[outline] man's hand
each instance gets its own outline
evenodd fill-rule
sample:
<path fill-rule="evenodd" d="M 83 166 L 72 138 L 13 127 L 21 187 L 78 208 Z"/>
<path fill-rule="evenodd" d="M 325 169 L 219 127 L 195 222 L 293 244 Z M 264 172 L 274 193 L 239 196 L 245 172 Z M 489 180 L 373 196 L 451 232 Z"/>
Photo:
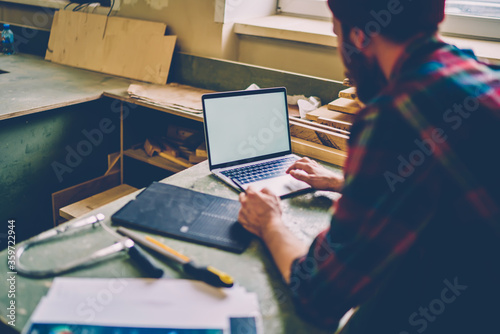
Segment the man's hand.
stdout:
<path fill-rule="evenodd" d="M 270 251 L 274 259 L 277 266 L 286 282 L 290 283 L 290 274 L 293 261 L 297 258 L 306 254 L 308 250 L 307 246 L 293 235 L 284 224 L 282 220 L 282 212 L 280 199 L 266 188 L 259 192 L 249 187 L 246 192 L 240 194 L 241 207 L 238 219 L 244 228 L 262 239 Z"/>
<path fill-rule="evenodd" d="M 241 205 L 238 219 L 244 228 L 256 235 L 262 238 L 268 229 L 277 224 L 282 224 L 281 216 L 282 214 L 281 206 L 279 197 L 275 195 L 267 189 L 263 189 L 261 192 L 256 191 L 250 186 L 246 191 L 246 193 L 241 193 L 239 197 Z"/>
<path fill-rule="evenodd" d="M 287 173 L 299 180 L 305 182 L 315 189 L 320 190 L 339 191 L 343 186 L 344 181 L 343 176 L 340 175 L 328 170 L 320 165 L 315 161 L 306 157 L 296 161 L 293 165 L 288 168 Z"/>

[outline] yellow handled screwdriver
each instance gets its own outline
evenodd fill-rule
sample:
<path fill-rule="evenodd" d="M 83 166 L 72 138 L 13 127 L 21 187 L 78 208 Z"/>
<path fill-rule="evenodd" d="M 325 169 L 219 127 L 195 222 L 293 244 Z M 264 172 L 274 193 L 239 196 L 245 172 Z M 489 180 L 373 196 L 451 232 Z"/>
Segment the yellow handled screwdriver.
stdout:
<path fill-rule="evenodd" d="M 215 287 L 231 287 L 235 284 L 233 278 L 229 275 L 211 266 L 204 267 L 196 265 L 190 258 L 178 252 L 166 245 L 149 236 L 143 236 L 124 227 L 118 227 L 117 232 L 130 238 L 137 243 L 158 253 L 182 265 L 184 272 L 190 275 L 194 278 L 202 281 Z"/>

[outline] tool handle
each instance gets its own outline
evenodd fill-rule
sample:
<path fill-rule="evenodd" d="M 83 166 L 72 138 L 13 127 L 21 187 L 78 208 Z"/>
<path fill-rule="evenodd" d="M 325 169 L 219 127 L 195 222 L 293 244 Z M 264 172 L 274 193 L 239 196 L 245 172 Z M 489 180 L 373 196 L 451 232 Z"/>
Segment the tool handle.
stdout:
<path fill-rule="evenodd" d="M 192 261 L 184 264 L 183 267 L 184 272 L 190 275 L 194 278 L 202 281 L 215 287 L 232 287 L 234 283 L 232 278 L 227 274 L 220 271 L 210 266 L 206 267 L 198 266 Z"/>
<path fill-rule="evenodd" d="M 164 275 L 164 271 L 160 268 L 154 264 L 147 254 L 138 246 L 134 244 L 128 251 L 130 257 L 146 274 L 148 278 L 160 278 Z"/>

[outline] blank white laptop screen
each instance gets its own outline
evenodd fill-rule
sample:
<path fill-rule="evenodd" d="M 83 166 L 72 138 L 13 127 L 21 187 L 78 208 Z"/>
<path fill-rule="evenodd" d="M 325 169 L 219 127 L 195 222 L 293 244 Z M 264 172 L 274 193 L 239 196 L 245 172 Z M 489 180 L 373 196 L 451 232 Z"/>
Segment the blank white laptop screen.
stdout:
<path fill-rule="evenodd" d="M 271 93 L 236 96 L 231 96 L 204 100 L 205 105 L 207 137 L 210 147 L 215 149 L 210 150 L 211 164 L 215 165 L 277 153 L 289 151 L 290 145 L 288 127 L 286 99 L 284 92 L 269 92 Z"/>

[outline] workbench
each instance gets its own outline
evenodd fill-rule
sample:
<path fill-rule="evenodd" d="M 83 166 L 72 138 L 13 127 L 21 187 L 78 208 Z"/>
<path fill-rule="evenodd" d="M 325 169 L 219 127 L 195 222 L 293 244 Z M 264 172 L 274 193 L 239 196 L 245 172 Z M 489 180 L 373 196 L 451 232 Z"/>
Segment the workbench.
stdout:
<path fill-rule="evenodd" d="M 263 243 L 259 239 L 254 239 L 247 250 L 240 255 L 196 244 L 155 235 L 158 240 L 191 257 L 200 264 L 211 265 L 232 275 L 237 282 L 249 291 L 257 293 L 265 329 L 265 333 L 322 333 L 324 332 L 305 322 L 296 315 L 288 290 Z M 316 192 L 295 197 L 283 201 L 283 212 L 284 220 L 292 232 L 304 241 L 309 242 L 322 230 L 328 226 L 330 221 L 329 209 L 332 201 L 339 194 L 322 192 Z M 78 258 L 112 243 L 112 236 L 99 228 L 56 242 L 38 246 L 30 250 L 23 258 L 24 263 L 37 267 L 52 266 L 72 258 Z M 207 161 L 160 181 L 166 183 L 236 200 L 239 194 L 210 174 Z M 31 279 L 16 275 L 16 329 L 21 330 L 39 301 L 47 292 L 53 279 Z M 141 273 L 130 262 L 127 257 L 123 256 L 102 263 L 89 268 L 69 273 L 65 276 L 78 277 L 141 277 Z M 113 202 L 89 214 L 103 213 L 106 217 L 105 224 L 111 224 L 109 217 L 131 199 L 135 198 L 137 192 Z M 7 272 L 7 251 L 0 252 L 1 291 L 8 291 Z M 181 277 L 186 278 L 183 274 L 161 262 L 167 274 L 174 278 Z M 5 310 L 9 302 L 6 292 L 0 295 L 0 309 Z M 5 314 L 2 310 L 1 321 L 6 322 Z"/>
<path fill-rule="evenodd" d="M 109 110 L 108 102 L 124 107 L 131 104 L 166 113 L 181 120 L 186 119 L 200 124 L 203 120 L 202 115 L 183 113 L 153 106 L 131 99 L 126 92 L 131 80 L 50 63 L 38 57 L 20 54 L 0 58 L 0 69 L 9 73 L 0 73 L 1 104 L 0 117 L 4 131 L 0 136 L 0 140 L 12 150 L 19 146 L 19 154 L 2 161 L 0 156 L 0 166 L 6 173 L 3 181 L 9 186 L 3 188 L 5 208 L 11 211 L 14 204 L 29 205 L 36 211 L 38 205 L 49 206 L 34 195 L 14 197 L 12 186 L 18 184 L 33 188 L 34 184 L 49 194 L 64 187 L 61 183 L 53 185 L 53 173 L 49 164 L 58 157 L 51 152 L 56 149 L 61 151 L 67 143 L 63 137 L 51 137 L 50 129 L 56 125 L 58 131 L 69 127 L 78 134 L 84 126 L 74 122 L 90 114 L 88 108 L 101 101 Z M 158 236 L 159 240 L 188 255 L 201 264 L 212 265 L 234 276 L 236 281 L 250 291 L 257 292 L 266 333 L 323 333 L 299 318 L 295 313 L 287 286 L 283 282 L 268 252 L 259 240 L 254 240 L 245 253 L 239 255 L 204 246 Z M 337 95 L 342 86 L 339 82 L 215 59 L 176 53 L 173 59 L 169 81 L 217 91 L 243 89 L 253 82 L 262 87 L 286 86 L 290 94 L 318 95 L 325 101 Z M 300 238 L 309 242 L 329 224 L 331 199 L 323 193 L 315 193 L 284 200 L 284 217 L 290 229 Z M 37 266 L 51 266 L 72 256 L 82 256 L 92 250 L 109 245 L 112 241 L 111 237 L 102 231 L 95 230 L 57 243 L 39 246 L 25 258 L 27 262 Z M 237 200 L 236 192 L 210 175 L 207 161 L 172 176 L 162 181 L 167 183 Z M 38 303 L 50 287 L 51 279 L 30 279 L 16 275 L 16 329 L 21 330 Z M 75 277 L 140 277 L 141 273 L 125 257 L 111 260 L 96 266 L 68 274 Z M 110 224 L 109 217 L 138 193 L 134 193 L 115 201 L 88 215 L 101 212 L 107 216 L 105 223 Z M 7 249 L 0 252 L 1 291 L 7 291 Z M 127 155 L 123 142 L 123 120 L 120 118 L 120 155 Z M 70 108 L 84 106 L 84 110 L 78 110 L 79 116 L 72 118 L 66 115 Z M 0 296 L 0 308 L 5 311 L 9 298 L 3 292 Z M 166 272 L 173 277 L 183 277 L 180 273 L 165 265 Z M 27 223 L 24 218 L 17 222 L 18 236 Z M 23 167 L 18 179 L 12 179 L 12 171 L 17 171 L 21 162 Z M 50 145 L 39 145 L 39 140 L 49 138 Z M 100 147 L 100 156 L 111 153 Z M 103 117 L 94 111 L 94 117 L 97 121 Z M 1 311 L 1 321 L 6 322 L 5 313 Z M 38 151 L 31 150 L 34 144 Z"/>
<path fill-rule="evenodd" d="M 13 118 L 97 100 L 101 98 L 104 90 L 126 89 L 132 81 L 131 80 L 57 64 L 45 61 L 39 57 L 25 54 L 17 54 L 9 56 L 0 55 L 0 106 L 0 120 Z"/>

